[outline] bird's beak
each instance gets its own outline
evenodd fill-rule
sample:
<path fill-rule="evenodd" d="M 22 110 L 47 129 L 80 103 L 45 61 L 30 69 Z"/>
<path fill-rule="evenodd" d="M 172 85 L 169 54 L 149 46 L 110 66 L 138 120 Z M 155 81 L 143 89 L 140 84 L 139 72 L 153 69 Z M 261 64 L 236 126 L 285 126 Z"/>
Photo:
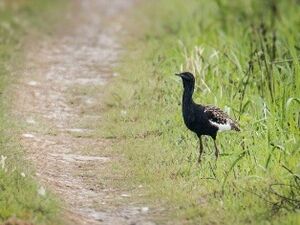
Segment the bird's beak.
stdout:
<path fill-rule="evenodd" d="M 181 74 L 179 73 L 175 73 L 175 75 L 181 77 Z"/>

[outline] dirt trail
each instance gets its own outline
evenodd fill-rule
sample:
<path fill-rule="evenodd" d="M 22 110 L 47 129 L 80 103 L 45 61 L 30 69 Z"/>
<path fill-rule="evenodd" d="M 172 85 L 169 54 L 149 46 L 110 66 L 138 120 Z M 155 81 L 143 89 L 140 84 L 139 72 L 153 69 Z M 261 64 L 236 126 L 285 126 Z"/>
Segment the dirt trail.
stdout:
<path fill-rule="evenodd" d="M 110 179 L 106 173 L 109 164 L 117 160 L 105 154 L 105 150 L 109 145 L 108 141 L 97 138 L 93 134 L 95 126 L 101 119 L 101 115 L 98 114 L 104 87 L 113 75 L 112 68 L 117 61 L 117 57 L 121 50 L 118 39 L 122 34 L 122 27 L 118 21 L 127 9 L 132 6 L 133 1 L 115 0 L 77 0 L 76 11 L 71 14 L 74 26 L 70 27 L 63 33 L 41 41 L 31 46 L 26 57 L 26 65 L 19 83 L 15 89 L 17 98 L 15 104 L 16 112 L 27 124 L 21 139 L 26 151 L 29 160 L 32 161 L 37 171 L 37 175 L 45 187 L 49 188 L 59 196 L 64 203 L 66 217 L 70 224 L 155 224 L 147 220 L 149 208 L 145 206 L 125 205 L 119 202 L 130 195 L 119 190 L 114 190 L 102 184 L 99 178 Z"/>

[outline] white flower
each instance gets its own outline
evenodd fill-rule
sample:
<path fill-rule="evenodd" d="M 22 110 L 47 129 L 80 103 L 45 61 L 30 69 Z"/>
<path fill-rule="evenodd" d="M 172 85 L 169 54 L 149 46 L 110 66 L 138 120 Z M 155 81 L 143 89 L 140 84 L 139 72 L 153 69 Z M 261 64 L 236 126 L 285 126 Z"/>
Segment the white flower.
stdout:
<path fill-rule="evenodd" d="M 41 196 L 45 196 L 46 195 L 46 191 L 44 187 L 42 185 L 38 190 L 38 194 Z"/>
<path fill-rule="evenodd" d="M 32 80 L 33 81 L 29 81 L 28 84 L 28 85 L 32 86 L 36 86 L 38 83 L 36 81 Z"/>
<path fill-rule="evenodd" d="M 5 156 L 1 155 L 0 164 L 2 170 L 5 170 L 5 162 L 7 158 L 7 156 Z"/>
<path fill-rule="evenodd" d="M 26 177 L 25 173 L 23 171 L 21 174 L 22 177 Z"/>
<path fill-rule="evenodd" d="M 149 211 L 149 207 L 142 207 L 141 210 L 141 212 L 145 213 Z"/>
<path fill-rule="evenodd" d="M 125 110 L 121 110 L 121 112 L 120 112 L 122 116 L 126 116 L 127 115 L 127 111 Z"/>
<path fill-rule="evenodd" d="M 32 134 L 26 133 L 21 135 L 25 138 L 32 138 L 36 137 Z"/>
<path fill-rule="evenodd" d="M 33 118 L 29 117 L 31 118 L 27 118 L 26 121 L 28 124 L 35 124 L 36 122 Z"/>

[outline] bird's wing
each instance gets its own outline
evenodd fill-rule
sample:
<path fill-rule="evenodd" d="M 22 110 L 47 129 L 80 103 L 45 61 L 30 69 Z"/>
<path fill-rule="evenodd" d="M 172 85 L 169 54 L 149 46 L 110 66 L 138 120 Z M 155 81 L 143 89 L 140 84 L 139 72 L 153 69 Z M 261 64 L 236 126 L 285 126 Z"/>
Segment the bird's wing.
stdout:
<path fill-rule="evenodd" d="M 214 106 L 205 106 L 204 108 L 204 112 L 207 116 L 211 124 L 219 128 L 219 131 L 229 130 L 233 130 L 240 131 L 240 129 L 238 123 L 232 119 L 223 111 L 219 108 Z"/>

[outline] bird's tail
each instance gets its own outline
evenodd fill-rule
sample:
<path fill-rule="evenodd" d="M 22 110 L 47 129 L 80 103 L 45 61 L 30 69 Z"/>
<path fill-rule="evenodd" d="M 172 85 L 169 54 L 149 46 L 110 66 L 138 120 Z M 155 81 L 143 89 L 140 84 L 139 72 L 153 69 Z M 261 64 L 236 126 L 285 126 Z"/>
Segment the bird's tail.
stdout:
<path fill-rule="evenodd" d="M 240 130 L 241 132 L 241 130 L 238 125 L 239 124 L 232 122 L 234 123 L 229 124 L 231 125 L 231 129 L 239 132 Z"/>

